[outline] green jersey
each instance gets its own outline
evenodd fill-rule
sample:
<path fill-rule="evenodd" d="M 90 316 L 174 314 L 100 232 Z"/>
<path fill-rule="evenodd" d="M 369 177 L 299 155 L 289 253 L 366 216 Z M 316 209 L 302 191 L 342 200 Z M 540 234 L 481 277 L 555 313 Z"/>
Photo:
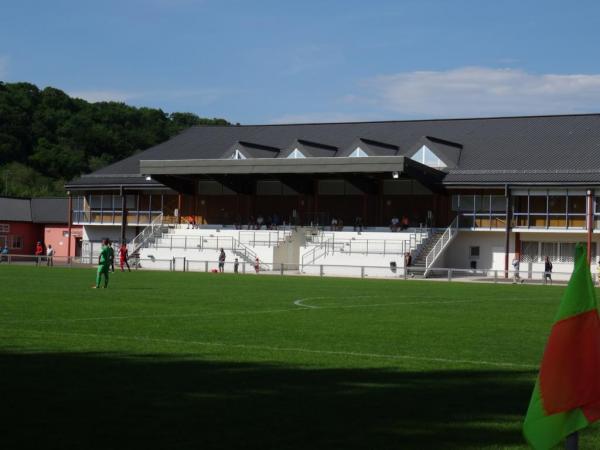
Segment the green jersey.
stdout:
<path fill-rule="evenodd" d="M 99 265 L 101 266 L 108 267 L 110 263 L 110 254 L 109 247 L 107 246 L 103 246 L 100 252 Z"/>

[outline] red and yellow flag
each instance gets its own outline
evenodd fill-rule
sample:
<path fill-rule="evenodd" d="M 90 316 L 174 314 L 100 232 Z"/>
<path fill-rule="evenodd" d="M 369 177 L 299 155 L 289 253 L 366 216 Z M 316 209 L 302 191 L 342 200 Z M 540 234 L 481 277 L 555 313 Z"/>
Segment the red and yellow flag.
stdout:
<path fill-rule="evenodd" d="M 600 418 L 600 318 L 598 314 L 595 291 L 585 251 L 581 245 L 577 245 L 575 252 L 575 267 L 568 285 L 563 295 L 557 315 L 546 346 L 539 374 L 531 399 L 523 427 L 525 438 L 536 449 L 550 449 L 570 434 L 589 425 Z"/>

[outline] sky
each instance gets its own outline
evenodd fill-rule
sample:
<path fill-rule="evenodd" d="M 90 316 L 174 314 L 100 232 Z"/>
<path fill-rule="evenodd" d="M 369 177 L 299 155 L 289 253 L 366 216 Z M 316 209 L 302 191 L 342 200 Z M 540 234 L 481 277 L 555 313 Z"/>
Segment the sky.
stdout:
<path fill-rule="evenodd" d="M 596 0 L 561 1 L 549 0 L 305 0 L 301 1 L 241 0 L 2 0 L 0 11 L 0 81 L 29 81 L 41 87 L 52 86 L 89 101 L 120 101 L 137 106 L 158 107 L 167 112 L 192 112 L 205 117 L 220 117 L 244 124 L 362 121 L 600 112 L 600 3 Z"/>

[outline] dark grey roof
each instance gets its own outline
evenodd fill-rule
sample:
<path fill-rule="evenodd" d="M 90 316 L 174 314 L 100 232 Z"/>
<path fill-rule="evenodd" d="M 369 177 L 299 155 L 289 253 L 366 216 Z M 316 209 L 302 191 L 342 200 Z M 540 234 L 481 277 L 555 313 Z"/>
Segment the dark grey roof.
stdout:
<path fill-rule="evenodd" d="M 301 139 L 296 139 L 279 153 L 278 157 L 283 158 L 287 158 L 296 148 L 306 157 L 334 157 L 338 149 L 337 147 L 321 143 L 318 143 Z"/>
<path fill-rule="evenodd" d="M 31 213 L 30 200 L 28 199 L 0 197 L 0 220 L 9 221 L 15 221 L 32 222 Z"/>
<path fill-rule="evenodd" d="M 220 157 L 224 159 L 231 159 L 235 152 L 237 150 L 243 154 L 247 159 L 262 158 L 273 158 L 277 156 L 281 149 L 251 142 L 237 141 Z"/>
<path fill-rule="evenodd" d="M 364 138 L 357 138 L 348 146 L 339 150 L 336 156 L 339 157 L 346 157 L 350 155 L 358 148 L 364 151 L 369 156 L 396 156 L 399 151 L 399 147 L 395 145 Z"/>
<path fill-rule="evenodd" d="M 32 221 L 35 223 L 56 223 L 61 224 L 68 223 L 68 198 L 33 198 L 31 201 L 31 211 Z"/>
<path fill-rule="evenodd" d="M 253 143 L 273 149 L 289 149 L 290 144 L 298 140 L 327 144 L 340 149 L 335 156 L 340 156 L 359 139 L 399 147 L 397 155 L 407 155 L 422 139 L 429 139 L 435 153 L 444 161 L 457 162 L 449 165 L 448 174 L 444 180 L 444 184 L 481 183 L 497 183 L 537 179 L 541 182 L 579 182 L 580 178 L 590 183 L 600 183 L 600 114 L 462 119 L 310 124 L 232 126 L 228 127 L 204 126 L 193 127 L 165 142 L 96 172 L 95 176 L 107 176 L 106 182 L 124 175 L 139 175 L 139 160 L 218 159 L 237 142 Z M 381 156 L 388 156 L 392 148 L 368 144 L 369 151 Z M 534 178 L 527 174 L 527 169 L 540 171 Z M 79 181 L 69 183 L 68 187 L 82 186 Z M 576 170 L 591 170 L 586 174 L 576 174 Z"/>
<path fill-rule="evenodd" d="M 30 222 L 44 224 L 52 224 L 50 223 L 64 224 L 68 223 L 68 198 L 36 198 L 32 199 L 24 198 L 14 198 L 0 197 L 0 220 Z"/>

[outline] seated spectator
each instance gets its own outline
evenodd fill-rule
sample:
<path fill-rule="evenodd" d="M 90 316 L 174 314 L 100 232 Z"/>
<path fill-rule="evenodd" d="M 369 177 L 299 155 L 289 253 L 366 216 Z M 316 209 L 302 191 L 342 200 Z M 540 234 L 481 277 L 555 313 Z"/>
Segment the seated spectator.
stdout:
<path fill-rule="evenodd" d="M 263 216 L 259 214 L 256 220 L 256 229 L 259 230 L 261 229 L 264 222 L 264 220 Z"/>
<path fill-rule="evenodd" d="M 403 216 L 402 218 L 401 225 L 401 230 L 405 230 L 408 229 L 409 225 L 409 220 L 407 216 Z"/>
<path fill-rule="evenodd" d="M 190 225 L 193 230 L 195 227 L 195 220 L 193 216 L 188 216 L 187 219 L 188 224 L 187 229 L 190 229 Z"/>
<path fill-rule="evenodd" d="M 390 226 L 390 230 L 393 232 L 397 232 L 400 224 L 400 219 L 399 221 L 398 217 L 394 216 L 391 220 Z"/>
<path fill-rule="evenodd" d="M 336 218 L 334 216 L 331 221 L 331 231 L 335 231 L 337 230 L 338 222 Z"/>

